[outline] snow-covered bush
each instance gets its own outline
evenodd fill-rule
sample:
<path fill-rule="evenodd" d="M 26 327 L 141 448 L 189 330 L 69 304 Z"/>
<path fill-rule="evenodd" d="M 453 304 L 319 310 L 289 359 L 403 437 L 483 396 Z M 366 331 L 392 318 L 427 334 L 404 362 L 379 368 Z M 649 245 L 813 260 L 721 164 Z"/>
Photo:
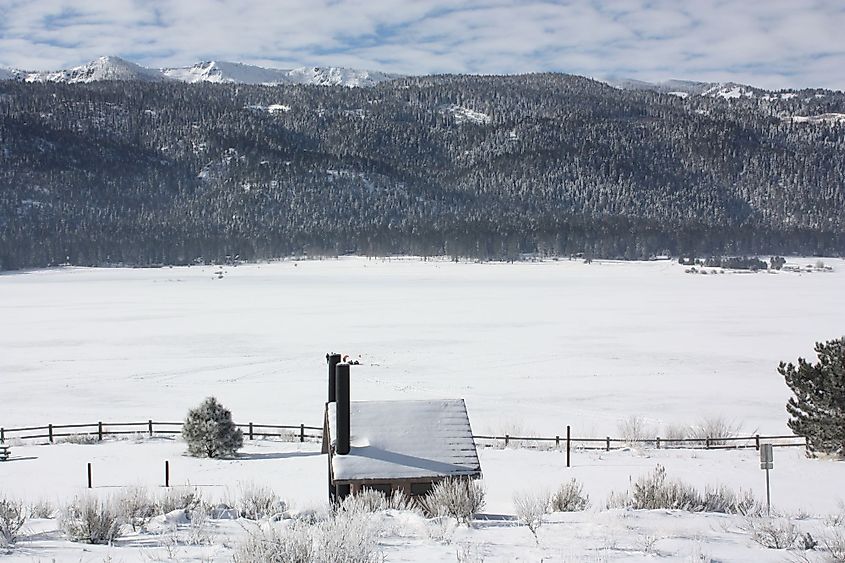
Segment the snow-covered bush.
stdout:
<path fill-rule="evenodd" d="M 234 504 L 242 518 L 253 520 L 258 520 L 276 515 L 285 511 L 287 507 L 286 503 L 269 487 L 257 485 L 253 483 L 242 483 L 240 486 L 240 492 Z"/>
<path fill-rule="evenodd" d="M 650 475 L 640 477 L 634 484 L 632 494 L 632 507 L 636 509 L 678 509 L 692 511 L 700 511 L 702 507 L 701 497 L 695 489 L 688 485 L 679 481 L 668 480 L 664 466 L 658 465 Z"/>
<path fill-rule="evenodd" d="M 61 528 L 71 541 L 95 544 L 108 544 L 120 536 L 124 521 L 116 504 L 110 499 L 102 499 L 89 495 L 83 495 L 74 499 L 71 503 L 64 508 L 60 521 Z"/>
<path fill-rule="evenodd" d="M 86 445 L 90 445 L 99 443 L 99 435 L 78 433 L 56 438 L 56 443 L 63 444 Z"/>
<path fill-rule="evenodd" d="M 435 484 L 431 491 L 426 495 L 418 499 L 418 503 L 425 515 L 432 518 L 442 516 L 451 516 L 459 523 L 468 524 L 475 513 L 479 512 L 485 505 L 485 492 L 483 486 L 476 481 L 467 479 L 446 479 Z"/>
<path fill-rule="evenodd" d="M 746 518 L 743 528 L 749 533 L 752 540 L 764 547 L 771 549 L 787 549 L 793 547 L 799 538 L 800 532 L 796 526 L 788 519 L 784 518 L 756 517 Z"/>
<path fill-rule="evenodd" d="M 569 512 L 585 510 L 590 505 L 589 495 L 583 492 L 583 485 L 573 477 L 570 481 L 563 483 L 551 497 L 550 502 L 550 509 L 554 512 Z"/>
<path fill-rule="evenodd" d="M 116 498 L 116 503 L 119 508 L 124 521 L 130 525 L 133 531 L 144 530 L 150 518 L 156 515 L 157 511 L 156 502 L 149 492 L 147 488 L 138 486 L 128 488 Z"/>
<path fill-rule="evenodd" d="M 409 499 L 400 491 L 395 491 L 389 496 L 379 491 L 371 489 L 365 489 L 359 493 L 346 497 L 340 504 L 338 508 L 347 512 L 366 513 L 372 513 L 387 510 L 417 510 L 414 502 Z"/>
<path fill-rule="evenodd" d="M 705 492 L 702 498 L 702 506 L 701 510 L 705 512 L 711 512 L 733 514 L 738 514 L 746 516 L 754 516 L 762 513 L 762 505 L 752 492 L 747 490 L 742 490 L 737 494 L 732 490 L 724 486 L 706 487 Z"/>
<path fill-rule="evenodd" d="M 315 560 L 312 558 L 313 546 L 313 529 L 311 525 L 297 522 L 283 530 L 276 527 L 259 527 L 249 530 L 245 540 L 239 547 L 234 556 L 235 563 L 310 563 Z"/>
<path fill-rule="evenodd" d="M 16 542 L 20 530 L 23 526 L 27 518 L 26 510 L 21 502 L 15 501 L 0 497 L 0 547 L 10 546 Z"/>
<path fill-rule="evenodd" d="M 197 407 L 189 411 L 182 429 L 182 435 L 188 446 L 188 451 L 191 456 L 215 458 L 235 455 L 243 445 L 243 433 L 234 423 L 230 411 L 222 406 L 214 397 L 208 397 Z"/>
<path fill-rule="evenodd" d="M 248 530 L 247 538 L 238 548 L 235 555 L 235 562 L 243 563 L 380 563 L 383 559 L 378 547 L 376 526 L 372 515 L 355 513 L 340 508 L 326 520 L 312 524 L 302 521 L 295 521 L 284 527 L 274 523 Z"/>
<path fill-rule="evenodd" d="M 513 502 L 515 513 L 518 519 L 527 526 L 536 539 L 538 530 L 543 525 L 543 516 L 547 513 L 549 505 L 549 495 L 532 491 L 525 491 L 527 492 L 515 493 L 513 497 Z"/>

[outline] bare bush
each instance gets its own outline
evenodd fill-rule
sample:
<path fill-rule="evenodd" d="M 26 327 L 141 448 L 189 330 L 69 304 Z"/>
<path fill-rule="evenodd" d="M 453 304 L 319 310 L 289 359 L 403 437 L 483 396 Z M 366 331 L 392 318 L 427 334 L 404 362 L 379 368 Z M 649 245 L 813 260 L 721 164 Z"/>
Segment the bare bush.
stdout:
<path fill-rule="evenodd" d="M 64 510 L 60 520 L 61 529 L 71 541 L 95 544 L 109 544 L 121 535 L 123 520 L 119 510 L 111 499 L 104 500 L 88 495 L 75 498 Z"/>
<path fill-rule="evenodd" d="M 26 521 L 27 517 L 26 510 L 21 502 L 0 497 L 0 547 L 7 547 L 12 545 L 17 541 L 19 532 Z"/>
<path fill-rule="evenodd" d="M 547 512 L 549 505 L 549 495 L 532 491 L 530 492 L 515 493 L 513 499 L 514 510 L 517 518 L 527 526 L 536 540 L 538 540 L 537 533 L 543 523 L 543 517 Z"/>
<path fill-rule="evenodd" d="M 658 465 L 654 471 L 649 475 L 641 477 L 634 483 L 632 494 L 632 507 L 636 509 L 677 509 L 691 511 L 701 511 L 702 501 L 698 492 L 690 486 L 679 481 L 668 480 L 664 466 Z"/>
<path fill-rule="evenodd" d="M 56 439 L 56 443 L 61 444 L 88 445 L 96 444 L 100 442 L 98 435 L 94 434 L 77 433 L 66 436 L 59 437 Z"/>
<path fill-rule="evenodd" d="M 724 486 L 706 487 L 705 492 L 702 498 L 702 511 L 711 512 L 733 514 L 738 514 L 748 516 L 754 516 L 762 513 L 762 505 L 756 498 L 751 491 L 742 490 L 737 494 L 732 490 Z"/>
<path fill-rule="evenodd" d="M 673 424 L 675 425 L 670 425 L 663 429 L 662 433 L 664 442 L 669 446 L 676 445 L 674 446 L 682 445 L 684 440 L 690 437 L 690 430 L 689 426 L 681 424 Z"/>
<path fill-rule="evenodd" d="M 44 499 L 39 499 L 30 505 L 29 512 L 31 518 L 46 519 L 53 518 L 56 512 L 56 508 L 51 501 Z"/>
<path fill-rule="evenodd" d="M 163 492 L 159 494 L 156 500 L 156 511 L 160 514 L 166 514 L 176 510 L 185 510 L 189 512 L 195 509 L 201 505 L 203 501 L 201 492 L 194 487 L 189 486 L 187 487 L 178 487 L 168 488 Z"/>
<path fill-rule="evenodd" d="M 253 483 L 242 483 L 240 486 L 240 493 L 236 501 L 233 503 L 237 509 L 241 517 L 251 520 L 258 520 L 276 515 L 285 511 L 287 507 L 286 503 L 276 495 L 274 491 L 265 486 L 260 486 Z"/>
<path fill-rule="evenodd" d="M 371 489 L 365 489 L 359 493 L 346 497 L 339 506 L 339 509 L 349 512 L 364 513 L 372 513 L 387 510 L 407 510 L 411 511 L 416 510 L 416 506 L 414 502 L 409 499 L 400 491 L 395 491 L 389 496 L 379 491 Z"/>
<path fill-rule="evenodd" d="M 626 419 L 621 421 L 617 425 L 617 429 L 620 439 L 631 445 L 635 445 L 649 439 L 652 433 L 651 429 L 647 427 L 645 420 L 641 417 L 637 416 L 631 416 Z"/>
<path fill-rule="evenodd" d="M 555 512 L 564 512 L 583 511 L 590 505 L 589 495 L 583 492 L 583 485 L 573 477 L 569 482 L 563 483 L 555 493 L 551 496 L 550 503 L 550 509 Z"/>
<path fill-rule="evenodd" d="M 422 498 L 418 498 L 418 502 L 425 515 L 430 518 L 442 516 L 451 516 L 459 523 L 469 524 L 473 516 L 485 506 L 485 492 L 482 485 L 474 480 L 464 479 L 446 479 L 435 484 L 432 490 Z"/>
<path fill-rule="evenodd" d="M 800 533 L 798 529 L 792 522 L 785 518 L 752 517 L 746 519 L 744 524 L 743 529 L 749 533 L 752 540 L 764 547 L 771 549 L 787 549 L 793 547 L 796 543 L 799 537 Z"/>
<path fill-rule="evenodd" d="M 628 490 L 620 492 L 615 491 L 611 491 L 606 502 L 606 509 L 632 508 L 633 504 L 633 500 Z"/>
<path fill-rule="evenodd" d="M 710 417 L 702 419 L 698 424 L 690 427 L 690 438 L 698 440 L 703 444 L 709 439 L 710 445 L 723 445 L 727 443 L 723 438 L 732 438 L 738 436 L 742 428 L 742 424 L 720 417 Z"/>
<path fill-rule="evenodd" d="M 837 563 L 845 563 L 845 529 L 837 529 L 831 532 L 826 532 L 822 537 L 821 542 L 831 560 Z"/>
<path fill-rule="evenodd" d="M 131 526 L 133 531 L 141 531 L 145 529 L 148 522 L 157 512 L 155 500 L 146 487 L 136 486 L 127 488 L 116 500 L 122 516 L 125 522 Z"/>

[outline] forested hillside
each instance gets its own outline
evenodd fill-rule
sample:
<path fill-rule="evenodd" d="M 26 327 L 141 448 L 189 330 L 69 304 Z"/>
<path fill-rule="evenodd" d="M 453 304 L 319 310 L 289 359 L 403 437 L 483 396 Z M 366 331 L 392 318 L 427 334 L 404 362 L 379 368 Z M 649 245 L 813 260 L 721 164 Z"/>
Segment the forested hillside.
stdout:
<path fill-rule="evenodd" d="M 564 254 L 583 252 L 596 257 L 642 258 L 654 254 L 845 253 L 845 120 L 845 94 L 816 90 L 730 99 L 617 89 L 585 78 L 555 74 L 500 77 L 456 76 L 403 78 L 364 88 L 119 81 L 73 84 L 0 81 L 0 269 L 70 263 L 177 264 L 235 256 L 252 259 L 290 255 L 383 254 L 447 255 L 484 258 L 515 258 L 521 253 Z"/>

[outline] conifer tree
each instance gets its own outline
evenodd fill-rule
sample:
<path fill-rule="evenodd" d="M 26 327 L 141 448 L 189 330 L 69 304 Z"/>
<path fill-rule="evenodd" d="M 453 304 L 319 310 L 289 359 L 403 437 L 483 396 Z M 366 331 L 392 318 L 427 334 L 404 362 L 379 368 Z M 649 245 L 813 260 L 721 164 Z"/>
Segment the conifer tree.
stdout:
<path fill-rule="evenodd" d="M 831 453 L 841 456 L 845 455 L 845 337 L 822 343 L 817 343 L 815 349 L 819 362 L 811 364 L 802 358 L 798 358 L 798 365 L 780 363 L 778 370 L 794 394 L 789 400 L 786 407 L 791 417 L 787 425 L 797 434 L 806 437 L 811 452 Z"/>
<path fill-rule="evenodd" d="M 182 435 L 188 445 L 188 451 L 191 456 L 215 458 L 234 455 L 243 444 L 243 437 L 242 432 L 233 422 L 231 412 L 220 404 L 215 397 L 208 397 L 197 407 L 189 411 L 183 426 Z"/>

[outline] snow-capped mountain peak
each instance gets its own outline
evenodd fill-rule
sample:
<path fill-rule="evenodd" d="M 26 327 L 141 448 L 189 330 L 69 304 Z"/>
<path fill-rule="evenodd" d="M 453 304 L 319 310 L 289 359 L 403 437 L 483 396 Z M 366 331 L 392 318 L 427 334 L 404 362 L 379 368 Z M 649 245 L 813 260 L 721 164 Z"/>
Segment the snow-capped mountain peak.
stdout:
<path fill-rule="evenodd" d="M 94 60 L 86 64 L 69 69 L 54 71 L 24 71 L 0 68 L 0 80 L 15 79 L 31 82 L 50 82 L 83 83 L 107 80 L 135 80 L 152 81 L 173 80 L 190 83 L 200 82 L 273 85 L 286 84 L 305 84 L 359 87 L 372 86 L 382 81 L 400 77 L 396 75 L 381 72 L 337 67 L 304 67 L 292 69 L 265 68 L 242 63 L 222 61 L 205 61 L 186 67 L 155 69 L 143 67 L 119 57 L 105 56 Z"/>

